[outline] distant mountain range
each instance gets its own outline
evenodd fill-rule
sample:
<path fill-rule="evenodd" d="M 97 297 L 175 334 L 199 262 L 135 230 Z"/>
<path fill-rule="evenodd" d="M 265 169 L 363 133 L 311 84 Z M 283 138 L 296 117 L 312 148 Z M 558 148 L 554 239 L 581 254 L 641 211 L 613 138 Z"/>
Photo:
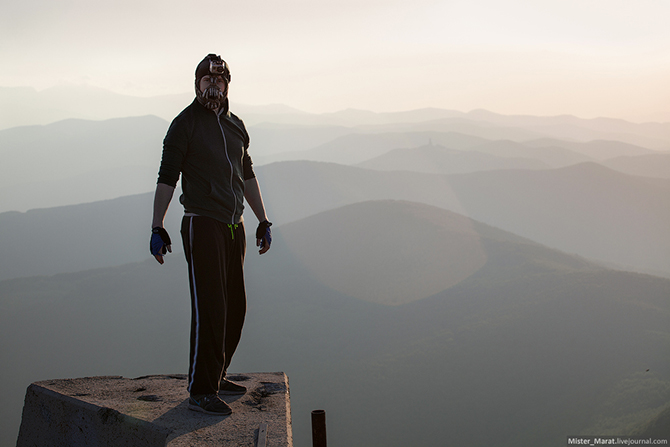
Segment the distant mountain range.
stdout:
<path fill-rule="evenodd" d="M 378 172 L 322 163 L 286 162 L 263 166 L 258 170 L 271 215 L 284 223 L 349 203 L 375 199 L 399 199 L 416 201 L 448 209 L 561 250 L 635 269 L 665 275 L 670 274 L 670 205 L 667 199 L 670 193 L 668 180 L 630 176 L 590 163 L 554 170 L 503 170 L 447 176 L 405 172 Z"/>
<path fill-rule="evenodd" d="M 666 275 L 670 274 L 670 239 L 668 231 L 670 227 L 670 184 L 669 180 L 630 176 L 616 172 L 595 163 L 586 163 L 554 170 L 538 171 L 519 170 L 495 171 L 449 176 L 449 183 L 452 193 L 458 197 L 465 214 L 475 219 L 564 251 L 638 270 Z"/>
<path fill-rule="evenodd" d="M 191 94 L 174 95 L 146 98 L 123 95 L 102 89 L 84 85 L 69 85 L 65 84 L 39 91 L 29 87 L 0 87 L 0 129 L 30 125 L 43 125 L 67 119 L 103 120 L 123 117 L 155 115 L 169 121 L 194 98 Z"/>
<path fill-rule="evenodd" d="M 657 153 L 635 156 L 624 156 L 618 157 L 604 161 L 603 165 L 615 170 L 632 175 L 670 179 L 670 153 Z"/>
<path fill-rule="evenodd" d="M 491 139 L 530 139 L 534 134 L 538 138 L 548 137 L 580 141 L 601 139 L 621 141 L 655 149 L 670 148 L 670 123 L 633 123 L 618 119 L 603 118 L 585 119 L 567 115 L 545 117 L 521 115 L 503 115 L 484 110 L 474 110 L 466 113 L 458 111 L 433 108 L 427 108 L 401 112 L 381 113 L 352 109 L 320 114 L 307 113 L 284 105 L 271 105 L 255 106 L 236 103 L 232 97 L 232 109 L 250 126 L 263 123 L 304 126 L 335 126 L 354 127 L 379 132 L 400 131 L 454 131 L 466 133 L 488 133 L 480 136 Z M 39 92 L 29 87 L 0 87 L 0 129 L 26 125 L 47 124 L 64 119 L 73 118 L 101 120 L 119 117 L 155 115 L 169 121 L 194 99 L 194 94 L 189 92 L 181 94 L 152 97 L 132 97 L 85 85 L 60 85 Z"/>
<path fill-rule="evenodd" d="M 523 145 L 536 148 L 551 147 L 561 147 L 577 153 L 582 154 L 592 160 L 605 160 L 623 156 L 633 156 L 653 154 L 658 152 L 643 147 L 614 140 L 604 140 L 576 141 L 562 140 L 550 138 L 544 138 L 542 139 L 525 141 Z"/>
<path fill-rule="evenodd" d="M 554 170 L 501 170 L 448 176 L 405 171 L 395 172 L 375 171 L 329 163 L 297 161 L 258 166 L 256 170 L 271 219 L 280 225 L 349 204 L 371 200 L 390 199 L 414 201 L 450 210 L 558 249 L 624 268 L 670 277 L 670 206 L 667 198 L 670 194 L 669 180 L 625 175 L 593 163 L 582 164 Z M 93 203 L 19 213 L 14 212 L 0 213 L 0 279 L 22 276 L 71 272 L 87 268 L 111 266 L 143 259 L 146 254 L 146 236 L 151 219 L 152 193 Z M 182 211 L 176 193 L 168 215 L 167 229 L 176 236 Z M 104 257 L 90 248 L 101 241 L 106 247 Z M 255 229 L 255 221 L 252 216 L 248 230 Z"/>
<path fill-rule="evenodd" d="M 240 371 L 285 370 L 290 378 L 296 447 L 309 445 L 309 409 L 326 408 L 332 444 L 357 446 L 455 445 L 512 447 L 563 444 L 570 434 L 667 435 L 670 417 L 670 123 L 634 123 L 604 118 L 506 116 L 482 110 L 467 112 L 429 108 L 390 114 L 351 109 L 315 115 L 281 105 L 249 106 L 233 103 L 232 110 L 244 119 L 251 136 L 250 150 L 275 235 L 272 251 L 259 257 L 250 242 L 247 260 L 248 324 L 233 367 Z M 83 86 L 60 86 L 40 92 L 24 88 L 0 88 L 0 353 L 0 388 L 8 403 L 0 409 L 0 445 L 14 443 L 23 392 L 30 381 L 61 377 L 116 374 L 129 376 L 185 371 L 190 306 L 179 231 L 182 210 L 176 193 L 165 222 L 175 249 L 162 267 L 149 257 L 148 241 L 152 202 L 163 138 L 171 119 L 194 99 L 192 94 L 139 99 Z M 254 233 L 256 221 L 248 212 L 247 233 Z"/>
<path fill-rule="evenodd" d="M 325 161 L 384 170 L 404 170 L 450 174 L 503 169 L 535 169 L 563 167 L 587 161 L 595 161 L 626 173 L 668 178 L 670 171 L 664 162 L 670 154 L 615 141 L 578 142 L 544 138 L 527 141 L 491 140 L 478 135 L 455 132 L 419 131 L 370 133 L 359 127 L 288 125 L 265 123 L 249 127 L 252 141 L 251 152 L 257 166 L 274 161 L 293 160 Z M 0 167 L 0 212 L 59 206 L 109 199 L 151 191 L 154 187 L 162 148 L 162 141 L 169 123 L 153 115 L 100 121 L 66 120 L 47 125 L 17 127 L 0 131 L 0 154 L 5 162 Z M 616 161 L 619 157 L 634 157 Z"/>
<path fill-rule="evenodd" d="M 390 446 L 431 445 L 450 437 L 457 445 L 486 446 L 560 445 L 569 434 L 626 434 L 652 426 L 670 405 L 670 300 L 670 279 L 610 270 L 438 208 L 402 201 L 379 201 L 354 204 L 276 228 L 273 249 L 261 257 L 250 250 L 247 261 L 248 315 L 244 335 L 232 368 L 238 371 L 283 370 L 290 376 L 295 445 L 309 445 L 309 409 L 326 408 L 330 442 L 340 445 Z M 186 368 L 189 309 L 184 257 L 171 255 L 163 267 L 154 261 L 53 276 L 0 281 L 0 329 L 4 365 L 0 382 L 7 404 L 0 410 L 3 439 L 10 442 L 17 427 L 24 389 L 31 381 L 50 378 L 105 374 L 138 375 L 182 371 Z M 411 295 L 400 304 L 393 289 L 405 280 L 413 282 Z M 403 276 L 418 263 L 424 277 Z M 389 259 L 394 244 L 403 252 L 401 259 Z M 372 284 L 362 284 L 356 275 L 374 277 Z M 446 289 L 430 294 L 429 289 L 441 283 Z M 412 294 L 412 289 L 431 295 L 422 297 Z M 377 290 L 370 301 L 369 286 Z"/>
<path fill-rule="evenodd" d="M 43 126 L 24 126 L 0 131 L 0 152 L 3 162 L 0 166 L 0 211 L 19 210 L 67 205 L 113 198 L 150 191 L 154 188 L 162 150 L 162 141 L 168 126 L 167 122 L 154 116 L 112 119 L 104 121 L 91 121 L 71 119 Z"/>
<path fill-rule="evenodd" d="M 416 172 L 447 174 L 465 173 L 490 170 L 509 169 L 550 169 L 549 165 L 539 160 L 520 157 L 508 157 L 489 154 L 475 150 L 462 151 L 451 149 L 438 145 L 429 144 L 415 148 L 401 149 L 394 149 L 379 156 L 360 163 L 356 166 L 377 170 L 392 171 L 406 170 Z"/>
<path fill-rule="evenodd" d="M 0 279 L 71 272 L 94 268 L 107 267 L 143 260 L 149 253 L 147 234 L 151 232 L 152 206 L 153 195 L 146 194 L 84 204 L 33 210 L 24 213 L 12 212 L 0 213 Z M 171 208 L 165 223 L 170 229 L 177 228 L 183 212 L 176 203 Z"/>

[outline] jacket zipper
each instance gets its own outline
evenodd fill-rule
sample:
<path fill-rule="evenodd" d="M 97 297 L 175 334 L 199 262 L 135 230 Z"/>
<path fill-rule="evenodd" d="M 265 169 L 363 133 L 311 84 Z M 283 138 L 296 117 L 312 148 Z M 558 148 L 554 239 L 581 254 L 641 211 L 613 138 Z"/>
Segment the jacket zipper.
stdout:
<path fill-rule="evenodd" d="M 227 148 L 227 143 L 224 130 L 220 121 L 220 115 L 215 112 L 218 124 L 223 137 L 224 145 L 224 150 L 227 159 L 229 163 L 231 173 L 230 174 L 230 184 L 231 192 L 234 198 L 234 207 L 233 212 L 231 218 L 231 224 L 235 224 L 235 217 L 237 205 L 237 197 L 234 190 L 233 185 L 233 176 L 234 174 L 233 165 L 230 159 Z"/>

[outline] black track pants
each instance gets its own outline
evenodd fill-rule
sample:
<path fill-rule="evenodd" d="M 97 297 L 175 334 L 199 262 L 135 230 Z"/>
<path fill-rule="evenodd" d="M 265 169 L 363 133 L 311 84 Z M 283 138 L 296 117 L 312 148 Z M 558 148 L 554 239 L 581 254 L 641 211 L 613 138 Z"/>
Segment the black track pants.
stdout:
<path fill-rule="evenodd" d="M 246 245 L 245 234 L 243 225 L 232 226 L 204 216 L 184 216 L 181 231 L 185 255 L 188 262 L 192 310 L 190 344 L 189 382 L 188 388 L 191 394 L 212 394 L 218 391 L 220 380 L 227 370 L 240 339 L 246 311 L 246 298 L 244 282 L 243 267 Z"/>

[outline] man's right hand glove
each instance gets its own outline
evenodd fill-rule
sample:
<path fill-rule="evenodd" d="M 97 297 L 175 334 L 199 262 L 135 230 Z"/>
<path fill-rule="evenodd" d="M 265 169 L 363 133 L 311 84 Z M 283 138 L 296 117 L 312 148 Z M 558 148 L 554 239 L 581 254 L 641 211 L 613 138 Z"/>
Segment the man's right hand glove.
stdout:
<path fill-rule="evenodd" d="M 152 232 L 150 243 L 150 250 L 151 254 L 157 257 L 161 257 L 169 251 L 171 252 L 171 241 L 169 236 L 167 232 L 164 228 L 160 227 L 153 227 Z"/>
<path fill-rule="evenodd" d="M 266 252 L 270 247 L 272 240 L 272 234 L 270 228 L 272 223 L 266 220 L 258 224 L 256 232 L 257 244 L 255 245 L 259 246 L 261 254 Z"/>

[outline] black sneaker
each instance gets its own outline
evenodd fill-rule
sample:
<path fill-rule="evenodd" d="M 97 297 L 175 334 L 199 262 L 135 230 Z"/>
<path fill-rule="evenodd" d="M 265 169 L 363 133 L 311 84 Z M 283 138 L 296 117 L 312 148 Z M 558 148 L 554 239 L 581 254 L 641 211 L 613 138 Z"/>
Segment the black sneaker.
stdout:
<path fill-rule="evenodd" d="M 219 393 L 226 395 L 242 395 L 246 393 L 247 389 L 243 386 L 230 381 L 224 378 L 220 381 L 219 388 Z"/>
<path fill-rule="evenodd" d="M 191 395 L 189 399 L 189 403 L 188 407 L 190 410 L 202 412 L 207 414 L 218 415 L 228 415 L 232 414 L 232 409 L 222 400 L 215 394 L 208 395 Z"/>

